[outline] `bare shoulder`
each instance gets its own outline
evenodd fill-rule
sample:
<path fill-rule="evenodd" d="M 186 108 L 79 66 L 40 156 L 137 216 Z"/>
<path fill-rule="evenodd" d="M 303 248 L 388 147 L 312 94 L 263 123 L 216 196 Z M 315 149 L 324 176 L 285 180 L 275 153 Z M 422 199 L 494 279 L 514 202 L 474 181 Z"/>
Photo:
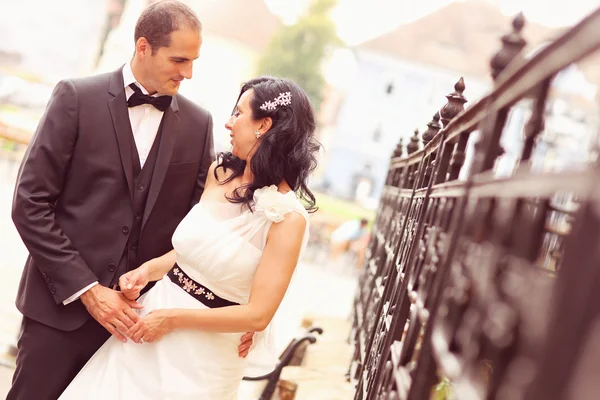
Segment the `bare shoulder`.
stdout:
<path fill-rule="evenodd" d="M 218 164 L 219 164 L 218 160 L 216 160 L 212 162 L 209 168 L 209 169 L 208 173 L 214 177 L 214 173 Z"/>
<path fill-rule="evenodd" d="M 233 169 L 225 169 L 224 167 L 216 168 L 219 163 L 219 161 L 215 161 L 213 164 L 216 171 L 216 176 L 219 181 L 222 182 L 229 178 L 233 173 Z"/>
<path fill-rule="evenodd" d="M 273 237 L 278 237 L 285 241 L 297 237 L 302 238 L 304 234 L 307 224 L 307 218 L 299 212 L 291 211 L 284 215 L 284 220 L 278 223 L 274 223 L 271 228 L 268 236 Z"/>
<path fill-rule="evenodd" d="M 218 161 L 213 161 L 209 168 L 207 175 L 206 182 L 206 187 L 205 189 L 212 186 L 216 184 L 218 184 L 217 180 L 215 177 L 215 171 L 218 164 Z"/>
<path fill-rule="evenodd" d="M 224 181 L 228 179 L 234 171 L 230 169 L 226 170 L 222 167 L 219 167 L 220 161 L 216 160 L 217 161 L 213 161 L 209 168 L 208 173 L 207 180 L 207 184 L 212 185 L 222 185 Z"/>

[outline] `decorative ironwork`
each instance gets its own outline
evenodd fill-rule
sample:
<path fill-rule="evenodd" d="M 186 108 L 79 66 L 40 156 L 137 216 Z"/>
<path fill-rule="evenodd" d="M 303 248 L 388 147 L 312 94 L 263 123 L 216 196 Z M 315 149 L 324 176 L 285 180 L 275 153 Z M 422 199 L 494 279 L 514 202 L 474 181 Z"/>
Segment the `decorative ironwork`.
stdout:
<path fill-rule="evenodd" d="M 594 367 L 600 345 L 600 281 L 596 272 L 600 234 L 600 193 L 594 189 L 600 179 L 600 162 L 572 170 L 540 172 L 532 170 L 531 156 L 544 125 L 551 79 L 563 69 L 600 48 L 600 37 L 588 34 L 600 30 L 600 9 L 525 62 L 517 56 L 526 43 L 520 34 L 525 22 L 522 14 L 513 19 L 513 32 L 502 38 L 503 47 L 490 61 L 496 83 L 495 90 L 465 111 L 465 83 L 461 77 L 439 113 L 434 115 L 422 137 L 423 145 L 420 149 L 416 130 L 404 156 L 401 141 L 393 154 L 355 299 L 350 339 L 356 346 L 348 376 L 356 385 L 355 400 L 388 399 L 427 400 L 440 379 L 453 387 L 455 398 L 484 399 L 542 399 L 592 398 L 598 393 Z M 522 99 L 532 100 L 531 115 L 523 130 L 523 147 L 514 173 L 510 177 L 495 178 L 493 168 L 500 151 L 500 141 L 511 108 Z M 477 129 L 481 144 L 474 149 L 473 165 L 466 169 L 467 143 Z M 506 70 L 508 62 L 518 63 Z"/>
<path fill-rule="evenodd" d="M 501 38 L 502 44 L 502 48 L 494 56 L 491 60 L 490 64 L 492 71 L 491 76 L 495 81 L 498 76 L 505 68 L 521 51 L 527 43 L 525 39 L 522 37 L 521 32 L 525 24 L 525 20 L 524 15 L 521 13 L 514 18 L 512 23 L 513 31 L 510 33 L 505 35 Z"/>
<path fill-rule="evenodd" d="M 463 94 L 465 87 L 464 79 L 461 77 L 455 85 L 454 87 L 455 91 L 446 96 L 448 100 L 447 104 L 443 106 L 440 112 L 441 121 L 444 127 L 446 127 L 450 121 L 452 119 L 461 112 L 464 111 L 464 105 L 467 101 Z"/>
<path fill-rule="evenodd" d="M 401 157 L 403 154 L 404 153 L 403 148 L 403 141 L 402 137 L 401 137 L 395 149 L 394 150 L 392 158 L 394 158 Z"/>
<path fill-rule="evenodd" d="M 440 124 L 440 116 L 439 112 L 436 112 L 433 117 L 431 121 L 427 125 L 428 129 L 423 133 L 422 137 L 423 145 L 425 146 L 432 140 L 442 127 Z"/>
<path fill-rule="evenodd" d="M 412 137 L 411 136 L 410 141 L 407 147 L 407 151 L 409 155 L 419 150 L 419 139 L 418 137 L 419 133 L 418 129 L 415 129 L 415 130 Z"/>

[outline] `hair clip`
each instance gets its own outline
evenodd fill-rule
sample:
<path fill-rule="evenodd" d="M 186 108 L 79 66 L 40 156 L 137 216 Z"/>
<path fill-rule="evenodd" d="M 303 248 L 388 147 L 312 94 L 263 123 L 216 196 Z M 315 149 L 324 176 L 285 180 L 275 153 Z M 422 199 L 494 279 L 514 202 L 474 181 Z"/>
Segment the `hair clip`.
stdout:
<path fill-rule="evenodd" d="M 271 101 L 265 101 L 260 107 L 261 110 L 268 111 L 273 111 L 277 109 L 277 106 L 286 106 L 291 104 L 291 92 L 283 92 L 285 93 L 280 93 L 278 97 L 277 97 Z"/>

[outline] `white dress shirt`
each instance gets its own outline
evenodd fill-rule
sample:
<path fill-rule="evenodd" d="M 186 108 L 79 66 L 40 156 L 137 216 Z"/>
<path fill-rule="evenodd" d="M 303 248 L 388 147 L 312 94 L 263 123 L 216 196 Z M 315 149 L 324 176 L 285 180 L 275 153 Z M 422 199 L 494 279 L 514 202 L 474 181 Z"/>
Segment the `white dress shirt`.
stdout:
<path fill-rule="evenodd" d="M 149 104 L 144 104 L 134 107 L 129 107 L 128 110 L 130 123 L 141 166 L 143 167 L 153 144 L 164 113 L 153 106 Z M 122 72 L 126 97 L 128 99 L 135 92 L 128 86 L 134 82 L 141 89 L 144 94 L 148 94 L 148 91 L 136 80 L 131 68 L 130 63 L 126 63 L 123 68 Z M 99 282 L 93 282 L 68 298 L 62 303 L 66 305 L 76 300 L 84 293 L 97 284 Z"/>

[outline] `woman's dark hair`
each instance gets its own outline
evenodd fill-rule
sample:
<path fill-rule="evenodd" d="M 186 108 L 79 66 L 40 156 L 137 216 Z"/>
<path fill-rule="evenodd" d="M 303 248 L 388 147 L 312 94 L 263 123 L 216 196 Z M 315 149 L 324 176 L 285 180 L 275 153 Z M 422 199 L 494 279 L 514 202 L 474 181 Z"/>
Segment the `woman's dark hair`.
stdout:
<path fill-rule="evenodd" d="M 187 28 L 201 30 L 202 25 L 195 12 L 186 5 L 178 1 L 172 0 L 164 0 L 152 4 L 144 9 L 137 21 L 134 33 L 134 39 L 136 43 L 140 37 L 145 37 L 152 48 L 152 55 L 155 55 L 159 48 L 170 46 L 171 39 L 170 34 L 175 31 L 180 29 Z"/>
<path fill-rule="evenodd" d="M 238 99 L 245 92 L 252 89 L 254 95 L 250 102 L 252 118 L 256 120 L 266 117 L 272 118 L 272 126 L 259 140 L 259 145 L 250 160 L 250 169 L 253 175 L 253 182 L 236 189 L 228 200 L 234 203 L 244 203 L 252 210 L 254 190 L 267 186 L 278 185 L 284 180 L 306 205 L 306 209 L 310 212 L 316 211 L 314 194 L 308 189 L 307 183 L 309 175 L 317 166 L 317 154 L 321 146 L 314 137 L 315 125 L 314 112 L 306 94 L 297 84 L 288 79 L 263 76 L 251 80 L 243 84 Z M 225 152 L 218 155 L 218 164 L 214 172 L 217 179 L 217 168 L 230 169 L 234 172 L 222 183 L 226 183 L 243 174 L 247 163 L 230 152 Z M 279 105 L 273 110 L 264 110 L 259 107 L 267 101 L 271 102 L 282 94 L 287 92 L 291 93 L 291 105 Z"/>

